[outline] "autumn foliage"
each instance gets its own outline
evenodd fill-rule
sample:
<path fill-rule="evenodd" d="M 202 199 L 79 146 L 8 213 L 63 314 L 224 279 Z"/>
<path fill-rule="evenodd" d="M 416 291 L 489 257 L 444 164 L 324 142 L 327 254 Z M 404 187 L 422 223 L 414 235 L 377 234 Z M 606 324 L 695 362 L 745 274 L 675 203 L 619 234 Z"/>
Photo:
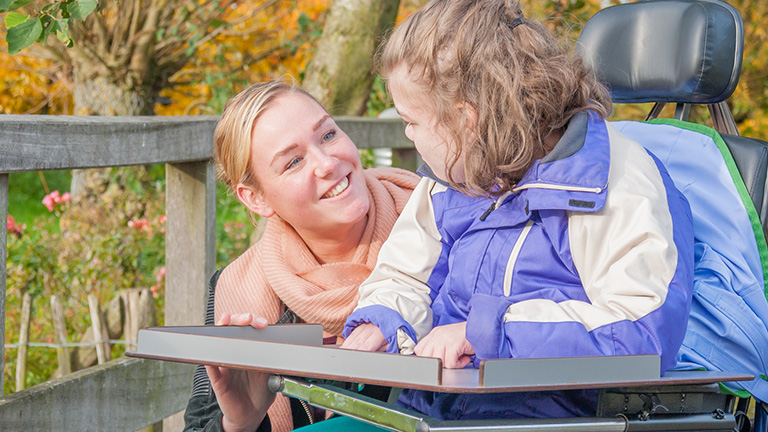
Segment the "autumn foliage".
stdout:
<path fill-rule="evenodd" d="M 311 41 L 317 37 L 321 28 L 323 15 L 329 4 L 329 0 L 277 1 L 278 6 L 256 10 L 262 2 L 235 2 L 226 14 L 226 23 L 215 24 L 227 28 L 217 32 L 216 36 L 202 44 L 193 58 L 170 79 L 170 85 L 155 104 L 155 113 L 160 115 L 211 114 L 217 112 L 225 100 L 246 83 L 277 77 L 287 73 L 299 77 L 311 55 Z M 0 54 L 0 81 L 4 81 L 6 91 L 0 94 L 0 114 L 74 114 L 72 71 L 67 63 L 50 58 L 50 53 L 37 49 L 28 49 L 11 57 L 4 48 Z M 157 34 L 158 38 L 171 36 Z"/>

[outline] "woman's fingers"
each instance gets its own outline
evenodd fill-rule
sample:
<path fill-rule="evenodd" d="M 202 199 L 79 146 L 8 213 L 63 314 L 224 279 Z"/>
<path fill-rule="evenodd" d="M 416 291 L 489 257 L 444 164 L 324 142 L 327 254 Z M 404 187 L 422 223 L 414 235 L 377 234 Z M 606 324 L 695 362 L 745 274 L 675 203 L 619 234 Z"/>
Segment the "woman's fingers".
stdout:
<path fill-rule="evenodd" d="M 262 317 L 255 317 L 252 313 L 236 314 L 223 313 L 216 324 L 218 326 L 225 326 L 229 325 L 238 326 L 245 326 L 250 325 L 258 329 L 262 329 L 268 327 L 268 322 L 266 318 Z"/>

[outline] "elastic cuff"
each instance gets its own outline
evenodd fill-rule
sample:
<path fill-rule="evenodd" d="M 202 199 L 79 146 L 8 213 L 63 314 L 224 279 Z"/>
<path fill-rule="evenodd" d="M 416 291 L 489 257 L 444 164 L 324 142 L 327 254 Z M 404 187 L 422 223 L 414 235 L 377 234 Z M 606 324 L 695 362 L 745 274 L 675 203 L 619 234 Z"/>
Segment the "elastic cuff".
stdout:
<path fill-rule="evenodd" d="M 382 333 L 388 343 L 388 348 L 387 352 L 394 353 L 399 353 L 401 348 L 398 343 L 398 329 L 409 337 L 415 343 L 417 340 L 415 332 L 410 324 L 402 318 L 400 314 L 394 310 L 381 305 L 373 305 L 364 307 L 353 312 L 346 321 L 342 336 L 346 339 L 352 331 L 358 326 L 365 323 L 370 323 L 376 325 Z"/>

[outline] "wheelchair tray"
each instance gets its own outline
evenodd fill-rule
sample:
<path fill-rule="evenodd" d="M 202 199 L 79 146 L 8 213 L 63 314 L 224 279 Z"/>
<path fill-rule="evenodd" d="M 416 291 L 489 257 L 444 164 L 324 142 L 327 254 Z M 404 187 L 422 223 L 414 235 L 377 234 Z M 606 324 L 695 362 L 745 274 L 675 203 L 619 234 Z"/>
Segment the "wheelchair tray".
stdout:
<path fill-rule="evenodd" d="M 346 350 L 334 345 L 322 345 L 322 326 L 307 324 L 270 325 L 264 329 L 245 327 L 186 326 L 178 327 L 155 327 L 139 330 L 137 350 L 125 353 L 130 357 L 257 370 L 272 374 L 343 381 L 455 393 L 482 393 L 647 386 L 660 385 L 683 385 L 750 380 L 755 378 L 747 374 L 701 371 L 669 372 L 663 377 L 659 377 L 660 361 L 656 355 L 522 359 L 482 360 L 479 369 L 444 369 L 440 359 L 404 355 Z"/>

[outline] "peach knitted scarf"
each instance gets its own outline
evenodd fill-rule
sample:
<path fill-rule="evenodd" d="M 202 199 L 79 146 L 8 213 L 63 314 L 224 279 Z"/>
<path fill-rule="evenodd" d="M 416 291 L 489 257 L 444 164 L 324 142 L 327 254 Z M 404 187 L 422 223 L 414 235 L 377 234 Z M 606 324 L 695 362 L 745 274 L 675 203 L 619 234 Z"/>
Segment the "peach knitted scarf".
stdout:
<path fill-rule="evenodd" d="M 365 176 L 371 201 L 366 228 L 351 262 L 320 264 L 294 229 L 279 218 L 274 217 L 270 220 L 260 241 L 262 247 L 263 271 L 271 288 L 287 306 L 306 322 L 322 324 L 326 332 L 340 336 L 346 319 L 350 315 L 357 303 L 359 286 L 371 272 L 375 263 L 381 246 L 388 236 L 394 223 L 419 180 L 418 176 L 405 170 L 386 168 L 365 170 Z"/>

